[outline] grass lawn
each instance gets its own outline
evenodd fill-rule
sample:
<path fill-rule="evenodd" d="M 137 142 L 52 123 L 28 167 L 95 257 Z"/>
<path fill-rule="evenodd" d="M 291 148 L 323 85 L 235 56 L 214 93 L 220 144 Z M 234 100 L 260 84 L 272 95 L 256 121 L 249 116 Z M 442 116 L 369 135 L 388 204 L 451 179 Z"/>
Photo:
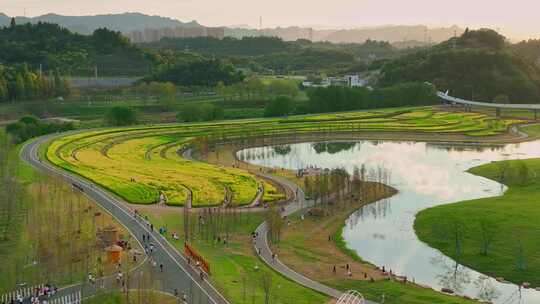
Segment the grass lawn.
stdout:
<path fill-rule="evenodd" d="M 540 216 L 540 159 L 532 159 L 492 163 L 471 169 L 471 173 L 499 181 L 503 167 L 508 166 L 503 183 L 509 186 L 509 190 L 502 196 L 463 202 L 449 205 L 440 206 L 420 212 L 417 216 L 415 224 L 415 229 L 420 239 L 466 265 L 486 274 L 496 277 L 500 277 L 518 284 L 529 282 L 535 287 L 540 286 Z M 455 229 L 443 228 L 446 227 L 458 227 L 461 231 L 461 254 L 456 250 Z M 482 254 L 485 242 L 483 236 L 493 240 L 488 247 L 488 255 Z M 538 127 L 534 127 L 535 132 L 539 131 Z"/>
<path fill-rule="evenodd" d="M 263 274 L 271 275 L 271 299 L 276 303 L 296 303 L 300 304 L 325 303 L 329 298 L 290 281 L 274 271 L 261 261 L 256 254 L 252 245 L 250 233 L 264 220 L 264 213 L 255 213 L 251 212 L 242 215 L 236 222 L 228 245 L 211 240 L 207 241 L 200 238 L 191 243 L 210 264 L 212 274 L 211 279 L 219 290 L 233 303 L 264 303 L 264 293 L 262 289 L 262 278 Z M 178 249 L 183 250 L 183 239 L 177 240 L 172 239 L 170 233 L 176 232 L 183 237 L 183 216 L 176 212 L 154 210 L 145 212 L 156 227 L 166 227 L 168 231 L 167 239 Z M 233 223 L 230 215 L 223 220 Z M 195 219 L 197 213 L 190 215 Z"/>
<path fill-rule="evenodd" d="M 521 130 L 522 131 L 528 134 L 530 138 L 535 139 L 536 139 L 540 138 L 540 124 L 536 125 L 531 125 L 522 127 Z"/>

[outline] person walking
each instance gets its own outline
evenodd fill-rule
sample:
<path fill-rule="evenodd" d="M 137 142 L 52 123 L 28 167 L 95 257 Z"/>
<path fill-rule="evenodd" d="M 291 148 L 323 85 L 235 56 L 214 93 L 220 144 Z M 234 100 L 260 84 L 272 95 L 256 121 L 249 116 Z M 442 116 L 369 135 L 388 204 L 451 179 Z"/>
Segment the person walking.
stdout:
<path fill-rule="evenodd" d="M 160 265 L 160 272 L 164 273 L 163 272 L 163 267 L 164 267 L 162 263 Z"/>

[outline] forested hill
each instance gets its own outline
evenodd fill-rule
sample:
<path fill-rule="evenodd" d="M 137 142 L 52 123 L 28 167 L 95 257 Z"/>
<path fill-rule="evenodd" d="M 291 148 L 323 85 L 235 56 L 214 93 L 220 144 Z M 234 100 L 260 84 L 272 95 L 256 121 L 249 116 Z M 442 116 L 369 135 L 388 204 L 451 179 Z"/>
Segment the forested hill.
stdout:
<path fill-rule="evenodd" d="M 277 73 L 317 73 L 323 71 L 329 73 L 340 73 L 348 71 L 357 72 L 362 69 L 362 63 L 370 61 L 374 58 L 383 59 L 391 59 L 400 55 L 400 51 L 387 42 L 368 40 L 364 43 L 336 44 L 325 42 L 312 42 L 308 40 L 285 41 L 276 37 L 245 37 L 240 39 L 229 37 L 218 39 L 210 37 L 198 37 L 194 38 L 165 38 L 157 42 L 142 44 L 143 47 L 161 51 L 165 50 L 182 51 L 188 49 L 193 52 L 200 53 L 205 55 L 231 59 L 240 66 L 248 66 L 256 71 L 271 70 Z"/>
<path fill-rule="evenodd" d="M 525 103 L 540 103 L 540 69 L 534 61 L 516 51 L 516 45 L 511 45 L 506 42 L 505 38 L 492 30 L 483 29 L 475 31 L 466 31 L 462 36 L 451 39 L 432 48 L 419 51 L 386 63 L 383 68 L 380 84 L 384 86 L 411 81 L 424 81 L 433 82 L 441 91 L 449 90 L 452 95 L 464 98 L 488 102 L 496 100 L 500 102 Z"/>
<path fill-rule="evenodd" d="M 93 73 L 95 65 L 101 75 L 111 74 L 116 75 L 124 74 L 133 75 L 145 74 L 148 70 L 149 62 L 144 52 L 132 44 L 118 32 L 111 31 L 106 29 L 98 29 L 90 35 L 82 35 L 74 33 L 55 24 L 44 23 L 32 24 L 25 24 L 0 28 L 0 63 L 7 65 L 27 64 L 30 69 L 36 70 L 40 68 L 45 71 L 59 70 L 63 74 L 81 75 Z"/>

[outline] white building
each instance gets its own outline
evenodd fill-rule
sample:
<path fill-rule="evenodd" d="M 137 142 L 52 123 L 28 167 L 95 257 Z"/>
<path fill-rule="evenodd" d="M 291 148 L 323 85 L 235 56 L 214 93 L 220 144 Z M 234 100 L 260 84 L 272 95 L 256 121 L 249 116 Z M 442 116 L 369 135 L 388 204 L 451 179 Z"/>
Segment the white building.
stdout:
<path fill-rule="evenodd" d="M 362 79 L 359 75 L 345 75 L 344 79 L 345 78 L 349 87 L 362 87 L 366 85 L 366 80 Z"/>
<path fill-rule="evenodd" d="M 328 77 L 319 83 L 315 83 L 310 81 L 305 81 L 301 84 L 305 87 L 322 87 L 337 86 L 358 87 L 362 87 L 366 86 L 367 82 L 364 78 L 363 80 L 359 75 L 346 75 L 342 77 Z"/>

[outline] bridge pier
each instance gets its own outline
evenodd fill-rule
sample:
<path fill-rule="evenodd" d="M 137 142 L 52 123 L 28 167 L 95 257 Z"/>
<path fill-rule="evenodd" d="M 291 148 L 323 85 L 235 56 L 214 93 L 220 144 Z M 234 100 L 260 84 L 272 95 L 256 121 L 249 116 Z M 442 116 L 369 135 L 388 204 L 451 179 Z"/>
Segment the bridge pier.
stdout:
<path fill-rule="evenodd" d="M 496 108 L 496 117 L 499 118 L 501 117 L 501 108 Z"/>
<path fill-rule="evenodd" d="M 537 120 L 538 120 L 538 111 L 536 108 L 534 111 L 534 119 Z"/>

